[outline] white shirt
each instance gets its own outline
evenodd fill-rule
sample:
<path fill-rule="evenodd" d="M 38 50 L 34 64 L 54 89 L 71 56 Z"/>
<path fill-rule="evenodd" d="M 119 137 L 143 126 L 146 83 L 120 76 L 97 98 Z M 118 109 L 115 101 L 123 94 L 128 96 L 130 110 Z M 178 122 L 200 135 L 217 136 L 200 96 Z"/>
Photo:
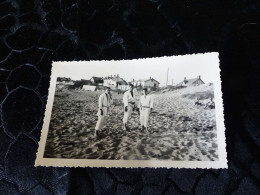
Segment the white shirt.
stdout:
<path fill-rule="evenodd" d="M 110 95 L 106 93 L 104 93 L 100 95 L 98 103 L 99 107 L 99 109 L 102 109 L 104 107 L 110 107 L 112 103 L 112 99 Z"/>
<path fill-rule="evenodd" d="M 134 95 L 134 93 L 132 97 L 132 95 L 130 91 L 131 90 L 129 90 L 125 92 L 123 98 L 124 107 L 128 106 L 129 103 L 135 103 Z"/>
<path fill-rule="evenodd" d="M 140 107 L 149 108 L 153 108 L 153 101 L 154 103 L 153 98 L 153 96 L 152 96 L 148 94 L 149 95 L 143 95 L 140 97 L 139 106 Z"/>

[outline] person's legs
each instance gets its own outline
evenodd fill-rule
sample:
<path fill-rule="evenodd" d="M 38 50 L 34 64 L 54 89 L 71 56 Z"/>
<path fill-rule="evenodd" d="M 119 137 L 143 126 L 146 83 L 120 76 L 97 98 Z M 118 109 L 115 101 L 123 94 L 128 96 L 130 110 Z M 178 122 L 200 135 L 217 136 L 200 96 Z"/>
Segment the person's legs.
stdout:
<path fill-rule="evenodd" d="M 146 130 L 147 131 L 148 131 L 149 121 L 149 117 L 150 113 L 149 108 L 145 108 L 144 113 L 144 126 Z"/>
<path fill-rule="evenodd" d="M 95 127 L 95 131 L 94 135 L 96 136 L 98 130 L 99 132 L 101 125 L 101 119 L 102 121 L 101 116 L 98 116 L 98 120 Z"/>
<path fill-rule="evenodd" d="M 127 123 L 129 116 L 128 111 L 124 111 L 123 122 L 125 125 Z"/>
<path fill-rule="evenodd" d="M 107 121 L 107 115 L 106 115 L 104 116 L 103 117 L 101 127 L 101 129 L 103 129 Z"/>
<path fill-rule="evenodd" d="M 144 112 L 142 108 L 140 111 L 140 121 L 141 127 L 142 129 L 140 130 L 144 130 Z"/>
<path fill-rule="evenodd" d="M 127 111 L 124 111 L 123 124 L 123 130 L 126 130 L 127 126 L 126 128 L 126 125 L 130 118 L 133 110 L 133 107 L 132 106 L 128 106 L 128 107 Z"/>
<path fill-rule="evenodd" d="M 102 129 L 105 123 L 106 117 L 104 116 L 100 116 L 102 115 L 98 116 L 98 120 L 95 128 L 95 137 L 97 133 L 97 131 L 98 131 Z"/>
<path fill-rule="evenodd" d="M 133 111 L 133 106 L 129 106 L 128 109 L 129 109 L 128 112 L 128 116 L 127 123 L 130 119 Z"/>
<path fill-rule="evenodd" d="M 126 111 L 124 110 L 123 124 L 123 130 L 126 130 L 126 124 L 128 120 L 129 116 L 129 115 L 128 111 Z"/>

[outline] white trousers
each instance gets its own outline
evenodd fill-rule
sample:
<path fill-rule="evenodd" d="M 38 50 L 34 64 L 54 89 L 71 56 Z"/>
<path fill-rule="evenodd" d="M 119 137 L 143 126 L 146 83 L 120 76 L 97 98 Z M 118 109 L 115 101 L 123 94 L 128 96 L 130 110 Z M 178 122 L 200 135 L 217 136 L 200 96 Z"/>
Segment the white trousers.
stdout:
<path fill-rule="evenodd" d="M 104 126 L 106 122 L 107 118 L 107 116 L 103 116 L 99 115 L 98 118 L 98 120 L 96 124 L 95 130 L 101 130 Z"/>
<path fill-rule="evenodd" d="M 95 130 L 101 130 L 104 126 L 106 122 L 108 115 L 108 109 L 107 107 L 103 107 L 102 109 L 103 113 L 103 115 L 101 115 L 101 111 L 99 110 L 97 114 L 98 118 L 98 120 L 96 124 Z"/>
<path fill-rule="evenodd" d="M 124 112 L 123 123 L 126 124 L 129 120 L 131 117 L 133 110 L 134 106 L 130 104 L 129 103 L 128 108 L 126 113 L 125 109 L 124 107 Z"/>
<path fill-rule="evenodd" d="M 148 127 L 149 123 L 150 108 L 142 108 L 140 111 L 140 122 L 142 126 L 147 127 Z"/>

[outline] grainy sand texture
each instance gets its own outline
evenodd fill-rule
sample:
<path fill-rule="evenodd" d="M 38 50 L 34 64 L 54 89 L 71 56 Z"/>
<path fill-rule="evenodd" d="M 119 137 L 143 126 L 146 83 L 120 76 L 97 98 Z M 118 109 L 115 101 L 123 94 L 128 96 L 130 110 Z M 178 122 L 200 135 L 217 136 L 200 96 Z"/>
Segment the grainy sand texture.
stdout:
<path fill-rule="evenodd" d="M 56 92 L 54 102 L 49 130 L 44 155 L 45 158 L 95 159 L 119 160 L 153 160 L 157 159 L 162 160 L 195 161 L 213 161 L 218 160 L 217 137 L 215 113 L 215 109 L 206 109 L 202 106 L 194 106 L 194 101 L 197 96 L 204 105 L 213 94 L 213 86 L 205 85 L 201 85 L 196 87 L 189 87 L 176 90 L 166 89 L 151 93 L 154 97 L 154 110 L 150 117 L 150 128 L 154 133 L 145 133 L 140 131 L 139 117 L 138 112 L 134 112 L 129 123 L 130 130 L 125 133 L 122 129 L 123 107 L 122 99 L 124 94 L 119 94 L 112 92 L 114 103 L 111 109 L 111 113 L 107 120 L 107 124 L 98 137 L 94 137 L 94 130 L 97 120 L 97 114 L 98 97 L 103 92 L 99 91 L 93 92 L 89 91 L 65 90 Z M 137 93 L 138 100 L 141 93 Z"/>

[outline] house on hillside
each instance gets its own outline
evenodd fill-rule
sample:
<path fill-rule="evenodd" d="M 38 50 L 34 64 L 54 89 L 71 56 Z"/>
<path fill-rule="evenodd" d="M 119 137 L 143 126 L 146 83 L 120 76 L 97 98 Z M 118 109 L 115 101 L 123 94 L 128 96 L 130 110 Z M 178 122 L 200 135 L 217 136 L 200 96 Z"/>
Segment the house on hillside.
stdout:
<path fill-rule="evenodd" d="M 66 77 L 57 77 L 57 82 L 67 82 L 71 81 L 71 79 Z"/>
<path fill-rule="evenodd" d="M 104 83 L 104 81 L 102 77 L 93 77 L 89 80 L 91 81 L 93 85 L 103 85 Z"/>
<path fill-rule="evenodd" d="M 184 80 L 178 84 L 176 85 L 179 86 L 199 86 L 197 85 L 206 84 L 202 81 L 201 76 L 197 76 L 199 77 L 191 79 L 186 79 L 186 77 L 184 77 Z"/>
<path fill-rule="evenodd" d="M 57 80 L 57 84 L 66 85 L 73 85 L 74 83 L 75 82 L 71 79 L 66 77 L 58 77 Z"/>
<path fill-rule="evenodd" d="M 119 87 L 120 86 L 126 86 L 128 85 L 126 81 L 117 74 L 118 75 L 114 75 L 113 77 L 113 75 L 105 77 L 104 79 L 104 83 L 103 85 L 108 87 L 112 87 L 110 88 L 115 89 Z"/>
<path fill-rule="evenodd" d="M 89 85 L 83 85 L 82 88 L 82 90 L 89 91 L 96 91 L 97 90 L 97 86 Z"/>
<path fill-rule="evenodd" d="M 65 77 L 58 77 L 56 81 L 56 90 L 60 90 L 72 88 L 75 82 L 75 81 L 72 80 L 72 79 Z"/>
<path fill-rule="evenodd" d="M 80 80 L 82 84 L 83 83 L 85 85 L 90 85 L 94 84 L 90 81 L 92 80 L 88 80 L 82 79 Z"/>
<path fill-rule="evenodd" d="M 122 81 L 121 83 L 121 81 L 117 83 L 117 89 L 124 91 L 127 91 L 129 88 L 129 86 L 127 82 L 126 81 Z"/>
<path fill-rule="evenodd" d="M 118 85 L 117 89 L 122 91 L 126 91 L 129 90 L 129 85 L 127 84 L 125 85 Z"/>
<path fill-rule="evenodd" d="M 150 77 L 149 79 L 138 80 L 134 80 L 134 78 L 130 83 L 132 84 L 136 87 L 145 87 L 150 88 L 155 87 L 155 88 L 159 87 L 159 85 L 160 83 L 156 80 L 154 78 Z"/>
<path fill-rule="evenodd" d="M 104 86 L 109 86 L 109 87 L 118 85 L 117 84 L 117 80 L 120 80 L 121 79 L 118 74 L 117 77 L 115 74 L 114 76 L 112 75 L 110 76 L 104 77 Z"/>
<path fill-rule="evenodd" d="M 93 85 L 91 81 L 90 80 L 86 80 L 83 79 L 75 81 L 74 86 L 76 89 L 82 89 L 84 85 L 89 85 L 89 86 Z"/>

